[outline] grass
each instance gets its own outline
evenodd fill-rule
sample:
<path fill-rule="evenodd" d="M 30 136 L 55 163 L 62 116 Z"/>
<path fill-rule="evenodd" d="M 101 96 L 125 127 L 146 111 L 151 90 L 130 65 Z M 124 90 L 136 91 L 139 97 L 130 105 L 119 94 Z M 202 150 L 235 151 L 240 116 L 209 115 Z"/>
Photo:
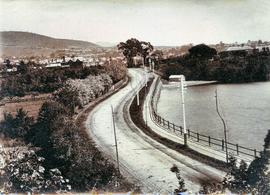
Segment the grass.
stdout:
<path fill-rule="evenodd" d="M 0 106 L 0 121 L 3 120 L 4 114 L 4 112 L 9 112 L 13 115 L 15 115 L 17 110 L 21 108 L 26 111 L 27 111 L 28 115 L 28 116 L 32 117 L 36 119 L 37 115 L 38 117 L 39 110 L 44 102 L 47 100 L 45 99 L 41 100 L 39 99 L 37 100 L 32 100 L 19 102 L 5 103 L 5 104 Z"/>

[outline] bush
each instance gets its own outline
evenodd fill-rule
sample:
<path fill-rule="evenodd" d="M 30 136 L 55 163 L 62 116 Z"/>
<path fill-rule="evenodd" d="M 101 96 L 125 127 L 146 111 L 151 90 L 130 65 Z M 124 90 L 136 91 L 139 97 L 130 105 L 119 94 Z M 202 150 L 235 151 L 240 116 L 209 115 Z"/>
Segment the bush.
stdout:
<path fill-rule="evenodd" d="M 127 73 L 127 69 L 126 65 L 122 62 L 111 61 L 110 63 L 106 63 L 105 66 L 105 70 L 107 74 L 109 74 L 113 81 L 115 83 L 119 81 L 125 77 Z"/>
<path fill-rule="evenodd" d="M 174 191 L 176 194 L 187 191 L 186 187 L 185 189 L 185 184 L 184 180 L 181 176 L 179 168 L 175 165 L 172 165 L 174 166 L 170 168 L 171 172 L 175 173 L 178 180 L 178 183 L 179 187 Z"/>
<path fill-rule="evenodd" d="M 65 85 L 66 85 L 73 90 L 76 90 L 78 93 L 79 105 L 83 106 L 87 104 L 95 99 L 108 91 L 112 85 L 112 81 L 109 75 L 105 74 L 101 74 L 97 76 L 93 76 L 91 75 L 86 78 L 87 79 L 82 79 L 68 80 Z"/>
<path fill-rule="evenodd" d="M 251 193 L 266 194 L 270 194 L 270 139 L 270 129 L 265 139 L 264 150 L 261 154 L 261 157 L 258 157 L 252 161 L 248 168 L 247 164 L 243 161 L 241 161 L 239 166 L 236 165 L 236 159 L 233 157 L 231 157 L 229 162 L 230 170 L 229 174 L 225 177 L 224 182 L 224 186 L 228 188 L 234 192 L 241 193 L 248 193 L 253 192 Z"/>
<path fill-rule="evenodd" d="M 20 139 L 25 140 L 27 139 L 27 135 L 30 131 L 34 122 L 33 118 L 32 117 L 28 117 L 27 112 L 26 112 L 25 112 L 22 108 L 18 109 L 16 114 L 14 118 L 11 113 L 4 113 L 4 119 L 0 124 L 0 133 L 1 133 L 6 137 L 14 139 L 16 138 Z"/>
<path fill-rule="evenodd" d="M 34 70 L 28 71 L 22 74 L 13 75 L 9 75 L 1 84 L 1 90 L 0 94 L 3 96 L 23 96 L 30 92 L 51 93 L 63 86 L 63 83 L 68 79 L 83 79 L 90 75 L 97 75 L 105 71 L 100 67 L 88 67 L 90 68 L 76 69 L 50 69 Z"/>
<path fill-rule="evenodd" d="M 33 143 L 42 149 L 37 154 L 45 158 L 44 165 L 46 169 L 58 168 L 62 172 L 65 177 L 70 179 L 70 183 L 73 188 L 80 191 L 83 190 L 90 190 L 93 186 L 100 188 L 110 184 L 114 180 L 119 177 L 116 170 L 112 164 L 102 156 L 102 155 L 86 136 L 81 134 L 81 132 L 75 124 L 70 115 L 68 115 L 64 106 L 56 102 L 51 101 L 49 102 L 45 102 L 41 109 L 33 131 Z"/>
<path fill-rule="evenodd" d="M 71 189 L 71 187 L 68 180 L 63 178 L 61 172 L 57 169 L 52 169 L 48 170 L 43 167 L 44 158 L 37 156 L 33 149 L 29 148 L 21 148 L 19 149 L 9 150 L 9 152 L 1 151 L 1 155 L 3 155 L 5 160 L 5 165 L 3 169 L 4 174 L 1 175 L 1 186 L 3 186 L 5 190 L 10 192 L 14 191 L 23 192 L 33 192 L 35 193 L 47 191 L 46 192 L 66 191 Z"/>
<path fill-rule="evenodd" d="M 71 114 L 74 114 L 76 106 L 82 106 L 79 98 L 79 94 L 78 90 L 71 85 L 67 83 L 61 88 L 55 92 L 54 92 L 53 96 L 53 100 L 62 104 L 69 110 Z"/>

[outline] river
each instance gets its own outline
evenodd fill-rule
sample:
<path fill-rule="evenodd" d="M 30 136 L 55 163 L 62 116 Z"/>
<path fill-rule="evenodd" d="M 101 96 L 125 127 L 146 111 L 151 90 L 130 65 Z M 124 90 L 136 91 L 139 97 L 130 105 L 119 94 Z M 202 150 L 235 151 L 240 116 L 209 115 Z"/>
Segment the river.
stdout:
<path fill-rule="evenodd" d="M 187 128 L 200 133 L 218 138 L 224 138 L 223 125 L 216 112 L 215 99 L 215 91 L 217 88 L 220 112 L 225 120 L 228 131 L 228 141 L 234 143 L 244 146 L 261 150 L 263 147 L 264 139 L 270 126 L 270 82 L 254 82 L 256 83 L 238 84 L 217 84 L 187 87 L 185 94 L 185 98 L 186 118 Z M 158 113 L 166 119 L 179 125 L 182 125 L 182 113 L 180 89 L 174 85 L 167 84 L 169 85 L 163 85 L 157 107 Z"/>

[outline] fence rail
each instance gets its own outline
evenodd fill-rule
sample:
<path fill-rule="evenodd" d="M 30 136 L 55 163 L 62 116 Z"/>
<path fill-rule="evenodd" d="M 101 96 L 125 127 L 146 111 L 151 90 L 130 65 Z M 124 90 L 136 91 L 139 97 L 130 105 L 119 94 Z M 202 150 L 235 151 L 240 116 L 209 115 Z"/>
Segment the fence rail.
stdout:
<path fill-rule="evenodd" d="M 178 136 L 182 137 L 184 133 L 183 131 L 183 127 L 175 124 L 169 121 L 157 114 L 156 110 L 157 100 L 158 98 L 156 97 L 158 86 L 160 82 L 160 81 L 159 77 L 158 79 L 155 83 L 154 90 L 151 97 L 150 111 L 153 119 L 156 123 L 172 133 L 173 133 Z M 196 142 L 200 142 L 206 144 L 210 147 L 215 147 L 216 149 L 220 149 L 225 152 L 225 147 L 226 145 L 224 139 L 220 139 L 216 138 L 206 135 L 201 134 L 197 132 L 192 131 L 189 129 L 187 129 L 187 135 L 188 139 L 189 139 Z M 240 155 L 245 155 L 247 156 L 257 158 L 260 153 L 260 151 L 242 146 L 229 142 L 227 142 L 227 148 L 228 152 L 233 154 Z"/>

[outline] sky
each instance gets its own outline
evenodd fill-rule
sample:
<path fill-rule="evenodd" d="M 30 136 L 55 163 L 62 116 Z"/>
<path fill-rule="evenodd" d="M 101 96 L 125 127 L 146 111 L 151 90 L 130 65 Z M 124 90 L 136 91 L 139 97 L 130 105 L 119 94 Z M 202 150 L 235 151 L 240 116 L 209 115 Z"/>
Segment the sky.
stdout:
<path fill-rule="evenodd" d="M 62 38 L 83 40 L 93 42 L 108 42 L 117 43 L 132 37 L 142 40 L 151 42 L 154 45 L 169 45 L 174 46 L 192 43 L 196 44 L 201 43 L 211 44 L 222 41 L 228 43 L 237 42 L 241 43 L 250 40 L 263 40 L 270 41 L 270 0 L 0 0 L 0 31 L 24 31 L 37 33 L 58 38 Z"/>

